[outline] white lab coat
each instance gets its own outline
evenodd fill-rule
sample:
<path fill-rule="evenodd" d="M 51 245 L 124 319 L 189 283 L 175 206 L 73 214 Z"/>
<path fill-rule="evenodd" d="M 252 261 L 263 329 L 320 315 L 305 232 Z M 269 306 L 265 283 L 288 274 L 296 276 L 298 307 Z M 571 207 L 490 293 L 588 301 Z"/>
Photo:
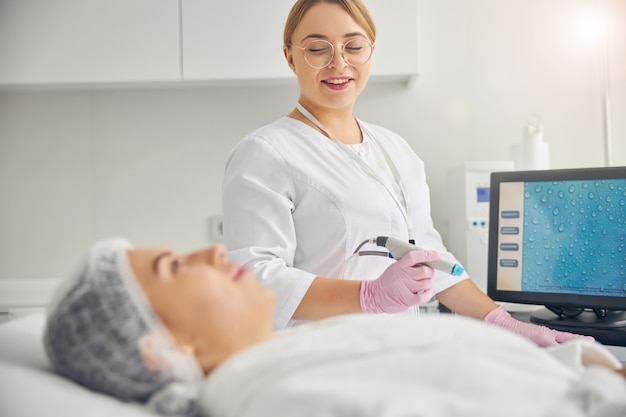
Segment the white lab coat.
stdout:
<path fill-rule="evenodd" d="M 404 199 L 398 204 L 391 193 L 348 154 L 326 137 L 302 122 L 284 117 L 247 135 L 235 147 L 227 160 L 223 188 L 223 232 L 229 258 L 252 270 L 261 282 L 274 288 L 277 294 L 277 309 L 274 326 L 279 329 L 295 323 L 291 317 L 315 277 L 337 277 L 344 262 L 363 240 L 378 236 L 391 236 L 408 241 L 408 230 L 402 210 Z M 408 219 L 412 225 L 417 246 L 440 251 L 447 251 L 438 232 L 434 229 L 430 213 L 430 200 L 423 162 L 400 136 L 382 127 L 359 121 L 364 131 L 370 132 L 378 144 L 384 147 L 403 181 L 410 201 Z M 344 275 L 346 279 L 376 279 L 393 260 L 379 256 L 363 256 L 351 261 Z M 455 277 L 437 270 L 432 287 L 435 294 L 469 276 Z M 377 149 L 367 134 L 362 144 L 349 146 L 362 154 L 371 166 L 377 164 L 370 154 Z M 362 249 L 377 249 L 368 245 Z"/>

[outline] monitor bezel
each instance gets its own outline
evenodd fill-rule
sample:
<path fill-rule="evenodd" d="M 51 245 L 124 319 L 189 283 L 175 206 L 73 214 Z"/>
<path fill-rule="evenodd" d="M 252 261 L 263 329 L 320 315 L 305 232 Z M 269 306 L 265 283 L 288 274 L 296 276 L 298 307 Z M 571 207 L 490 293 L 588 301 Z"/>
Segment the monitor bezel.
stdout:
<path fill-rule="evenodd" d="M 626 166 L 611 167 L 563 169 L 520 171 L 492 172 L 490 176 L 490 191 L 488 259 L 487 293 L 494 301 L 575 308 L 617 310 L 626 310 L 626 297 L 569 294 L 557 293 L 525 292 L 498 290 L 496 286 L 497 274 L 497 259 L 500 201 L 500 184 L 510 182 L 556 181 L 571 180 L 591 180 L 626 179 Z"/>

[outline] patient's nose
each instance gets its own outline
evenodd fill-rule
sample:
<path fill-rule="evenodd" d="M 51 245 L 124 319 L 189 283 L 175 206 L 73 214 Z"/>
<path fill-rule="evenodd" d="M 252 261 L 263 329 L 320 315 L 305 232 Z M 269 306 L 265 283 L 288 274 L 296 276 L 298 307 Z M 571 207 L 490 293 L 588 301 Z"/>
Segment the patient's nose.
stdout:
<path fill-rule="evenodd" d="M 206 249 L 194 252 L 187 255 L 187 263 L 201 263 L 210 265 L 215 266 L 220 266 L 226 262 L 226 250 L 223 244 L 216 244 Z"/>
<path fill-rule="evenodd" d="M 223 244 L 216 244 L 203 251 L 203 255 L 205 262 L 206 262 L 212 265 L 218 266 L 226 261 L 226 250 Z"/>

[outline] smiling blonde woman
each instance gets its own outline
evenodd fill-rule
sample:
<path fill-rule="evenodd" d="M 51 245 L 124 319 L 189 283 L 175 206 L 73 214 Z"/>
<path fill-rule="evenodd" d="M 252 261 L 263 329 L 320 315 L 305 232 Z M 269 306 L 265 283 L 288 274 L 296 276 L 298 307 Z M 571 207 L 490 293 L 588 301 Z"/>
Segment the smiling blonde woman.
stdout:
<path fill-rule="evenodd" d="M 515 320 L 477 287 L 466 272 L 458 276 L 423 265 L 438 255 L 456 261 L 446 248 L 433 224 L 424 163 L 404 139 L 390 130 L 358 119 L 353 113 L 357 99 L 368 83 L 372 63 L 376 58 L 376 27 L 364 3 L 359 0 L 298 0 L 291 9 L 284 29 L 283 50 L 286 63 L 298 79 L 299 91 L 296 107 L 287 115 L 250 133 L 235 146 L 226 163 L 222 203 L 224 240 L 231 258 L 252 270 L 261 282 L 275 290 L 278 298 L 274 327 L 281 328 L 346 313 L 377 313 L 415 314 L 415 306 L 436 299 L 454 312 L 506 328 L 524 336 L 543 346 L 555 345 L 579 336 Z M 378 236 L 388 236 L 416 244 L 413 263 L 395 271 L 388 269 L 396 261 L 385 256 L 352 256 L 361 243 Z"/>

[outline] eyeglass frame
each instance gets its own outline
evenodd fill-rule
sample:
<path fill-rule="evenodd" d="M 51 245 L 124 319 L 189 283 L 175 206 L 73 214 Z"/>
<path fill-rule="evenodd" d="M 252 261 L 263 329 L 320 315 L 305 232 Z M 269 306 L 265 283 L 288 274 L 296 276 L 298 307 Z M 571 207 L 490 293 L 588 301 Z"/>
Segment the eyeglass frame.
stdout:
<path fill-rule="evenodd" d="M 325 68 L 329 66 L 332 62 L 335 57 L 335 45 L 329 41 L 324 39 L 312 39 L 303 46 L 300 46 L 292 44 L 286 44 L 285 47 L 295 47 L 303 51 L 303 56 L 305 61 L 311 68 L 318 69 Z M 342 46 L 341 55 L 342 59 L 349 65 L 353 67 L 359 67 L 364 65 L 371 60 L 374 50 L 375 44 L 366 39 L 356 39 L 351 39 L 344 43 L 338 43 L 337 46 Z M 314 42 L 321 42 L 319 41 L 329 44 L 332 50 L 331 56 L 327 64 L 322 66 L 315 66 L 311 64 L 307 58 L 306 50 L 308 45 Z M 369 57 L 362 64 L 356 65 L 352 64 L 344 55 L 345 45 L 354 41 L 363 41 L 369 44 L 371 49 Z"/>

